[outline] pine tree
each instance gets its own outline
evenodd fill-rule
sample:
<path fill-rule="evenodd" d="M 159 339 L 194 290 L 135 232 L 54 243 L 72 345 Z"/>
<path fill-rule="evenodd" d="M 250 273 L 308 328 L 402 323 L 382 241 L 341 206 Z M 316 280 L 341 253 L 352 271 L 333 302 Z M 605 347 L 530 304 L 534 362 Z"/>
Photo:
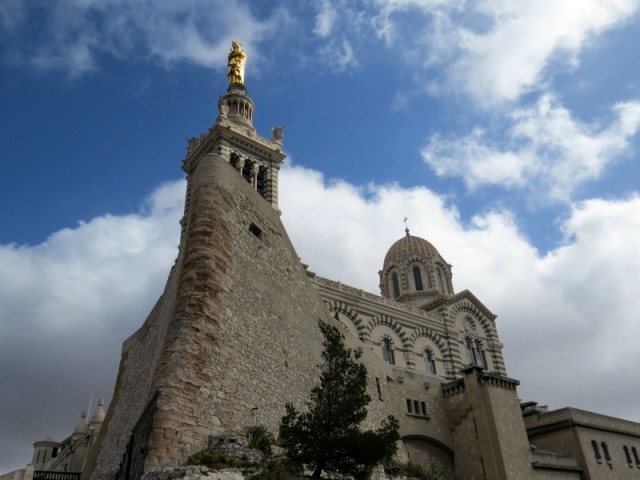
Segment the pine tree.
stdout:
<path fill-rule="evenodd" d="M 312 389 L 306 412 L 298 413 L 291 403 L 286 405 L 286 414 L 282 419 L 279 433 L 282 444 L 285 448 L 291 461 L 298 464 L 314 465 L 313 477 L 318 479 L 324 469 L 332 470 L 358 476 L 368 473 L 375 464 L 395 453 L 398 437 L 398 421 L 390 415 L 376 431 L 361 431 L 359 425 L 367 416 L 366 406 L 372 400 L 366 391 L 366 368 L 352 358 L 351 351 L 345 347 L 341 333 L 336 328 L 320 321 L 319 326 L 324 336 L 320 383 Z"/>

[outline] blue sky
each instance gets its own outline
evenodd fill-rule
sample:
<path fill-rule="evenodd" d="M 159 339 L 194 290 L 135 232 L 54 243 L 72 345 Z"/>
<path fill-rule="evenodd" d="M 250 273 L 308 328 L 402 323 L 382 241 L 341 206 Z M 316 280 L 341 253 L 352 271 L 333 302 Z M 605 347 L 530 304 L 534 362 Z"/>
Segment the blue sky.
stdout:
<path fill-rule="evenodd" d="M 26 464 L 34 441 L 48 435 L 61 439 L 70 432 L 91 394 L 110 400 L 122 340 L 140 325 L 160 292 L 175 256 L 184 189 L 180 166 L 188 137 L 200 135 L 215 121 L 217 97 L 226 90 L 225 65 L 231 39 L 242 42 L 249 56 L 245 82 L 256 104 L 255 127 L 266 137 L 273 125 L 284 125 L 287 163 L 281 174 L 280 202 L 286 227 L 302 260 L 318 273 L 377 293 L 377 273 L 387 248 L 403 234 L 402 218 L 407 214 L 412 233 L 429 239 L 454 267 L 454 287 L 471 289 L 497 315 L 509 374 L 522 381 L 519 396 L 558 408 L 569 405 L 638 420 L 636 378 L 640 269 L 640 166 L 640 99 L 638 37 L 640 1 L 498 0 L 226 1 L 57 0 L 49 2 L 3 0 L 0 5 L 0 144 L 3 172 L 0 178 L 0 377 L 3 383 L 0 410 L 0 472 Z"/>

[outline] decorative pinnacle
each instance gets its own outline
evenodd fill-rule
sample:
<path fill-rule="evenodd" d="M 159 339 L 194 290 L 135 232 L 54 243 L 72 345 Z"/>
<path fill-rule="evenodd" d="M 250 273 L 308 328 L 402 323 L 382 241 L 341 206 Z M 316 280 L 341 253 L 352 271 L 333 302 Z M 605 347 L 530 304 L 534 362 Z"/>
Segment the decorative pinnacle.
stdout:
<path fill-rule="evenodd" d="M 405 224 L 405 230 L 406 236 L 409 236 L 408 219 L 408 218 L 406 215 L 403 220 L 403 221 Z"/>

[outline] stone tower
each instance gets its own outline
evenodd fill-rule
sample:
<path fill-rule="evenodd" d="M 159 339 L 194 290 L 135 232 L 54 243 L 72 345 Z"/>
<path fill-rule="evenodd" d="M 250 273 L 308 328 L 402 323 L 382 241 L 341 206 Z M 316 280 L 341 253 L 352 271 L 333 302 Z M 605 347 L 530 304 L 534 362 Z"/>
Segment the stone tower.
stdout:
<path fill-rule="evenodd" d="M 230 85 L 218 103 L 219 115 L 214 125 L 205 133 L 189 141 L 183 168 L 188 178 L 179 252 L 163 293 L 140 329 L 124 342 L 114 394 L 99 440 L 84 477 L 112 480 L 122 462 L 126 466 L 134 452 L 144 451 L 144 471 L 184 463 L 188 456 L 206 447 L 209 435 L 243 433 L 247 426 L 264 425 L 275 431 L 287 401 L 301 406 L 316 379 L 322 339 L 317 323 L 329 315 L 311 284 L 279 218 L 277 191 L 278 170 L 285 157 L 282 151 L 282 128 L 273 128 L 271 140 L 258 135 L 253 127 L 254 104 L 237 69 L 232 76 L 232 55 L 238 54 L 236 43 L 230 55 Z"/>

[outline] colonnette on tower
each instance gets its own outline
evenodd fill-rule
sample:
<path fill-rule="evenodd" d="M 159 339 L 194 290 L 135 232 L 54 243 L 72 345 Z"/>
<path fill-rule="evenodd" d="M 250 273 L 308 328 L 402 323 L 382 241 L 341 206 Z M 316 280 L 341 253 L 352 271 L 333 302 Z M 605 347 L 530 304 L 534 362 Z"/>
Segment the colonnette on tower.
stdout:
<path fill-rule="evenodd" d="M 640 424 L 569 408 L 551 412 L 533 402 L 520 404 L 517 394 L 518 381 L 508 377 L 496 324 L 496 316 L 468 290 L 454 291 L 451 266 L 429 241 L 406 232 L 387 252 L 380 271 L 380 296 L 319 276 L 301 264 L 281 222 L 278 207 L 278 172 L 284 160 L 282 127 L 273 128 L 270 139 L 258 135 L 253 127 L 254 103 L 248 95 L 244 77 L 246 54 L 236 41 L 229 55 L 227 93 L 219 99 L 217 121 L 206 133 L 189 140 L 183 167 L 188 180 L 179 252 L 164 291 L 141 328 L 124 342 L 114 395 L 99 436 L 83 471 L 83 479 L 136 478 L 141 472 L 184 464 L 190 455 L 206 447 L 211 437 L 243 433 L 249 425 L 263 425 L 275 433 L 288 401 L 301 408 L 317 378 L 322 342 L 318 319 L 339 327 L 356 358 L 368 368 L 370 427 L 392 414 L 401 421 L 398 460 L 439 467 L 447 479 L 592 479 L 640 477 Z"/>

